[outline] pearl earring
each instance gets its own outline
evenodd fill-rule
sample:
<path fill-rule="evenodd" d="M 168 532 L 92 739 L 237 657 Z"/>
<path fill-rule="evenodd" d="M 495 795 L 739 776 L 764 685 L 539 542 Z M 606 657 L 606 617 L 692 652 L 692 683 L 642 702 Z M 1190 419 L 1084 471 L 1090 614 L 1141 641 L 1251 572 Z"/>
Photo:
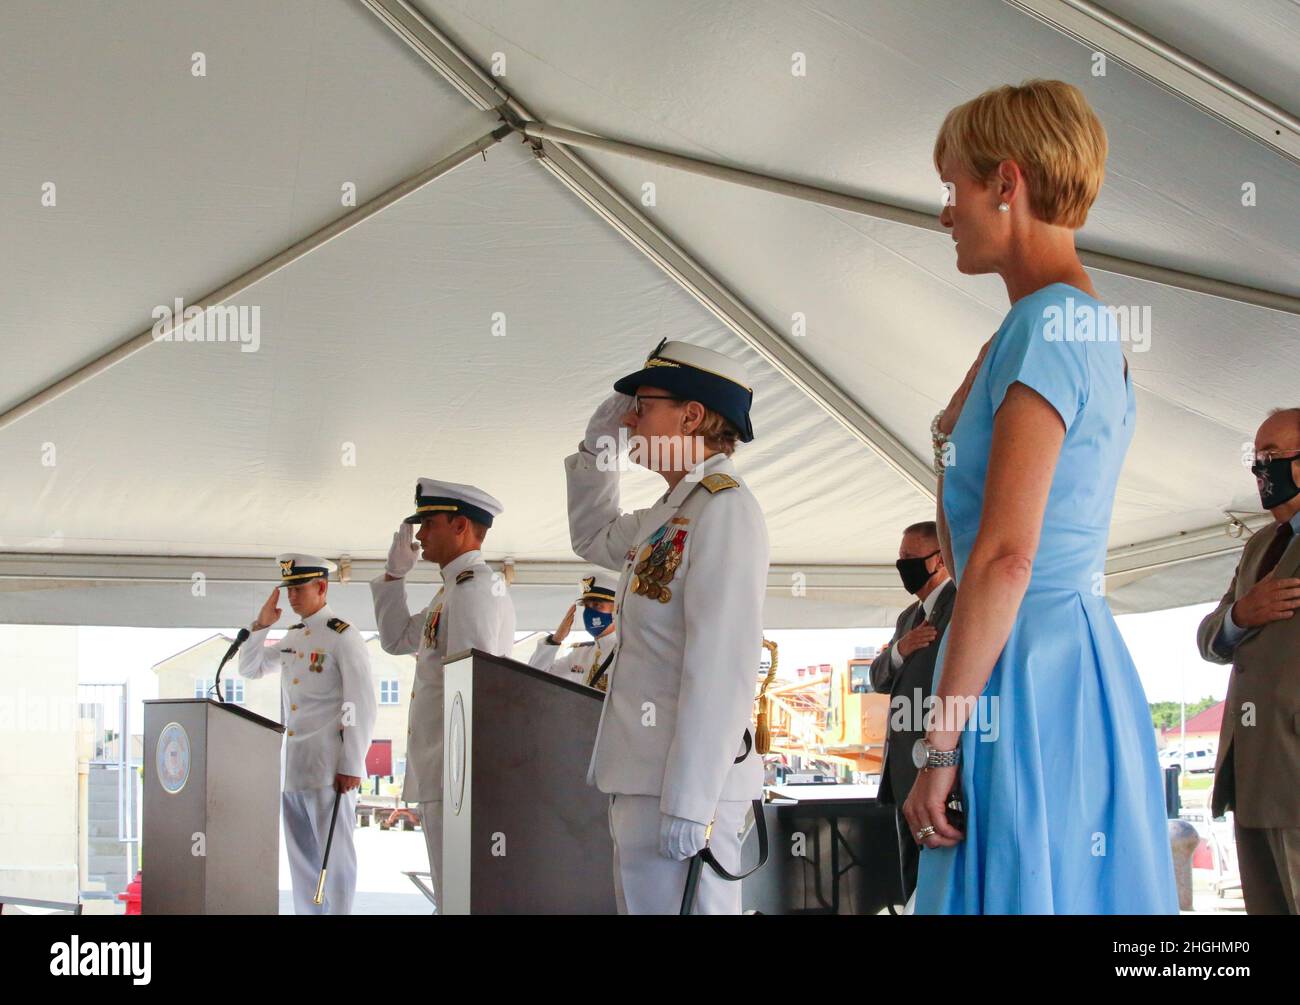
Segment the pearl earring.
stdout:
<path fill-rule="evenodd" d="M 1004 212 L 1008 212 L 1010 208 L 1009 204 L 1005 202 L 1001 202 L 997 207 L 999 211 Z"/>

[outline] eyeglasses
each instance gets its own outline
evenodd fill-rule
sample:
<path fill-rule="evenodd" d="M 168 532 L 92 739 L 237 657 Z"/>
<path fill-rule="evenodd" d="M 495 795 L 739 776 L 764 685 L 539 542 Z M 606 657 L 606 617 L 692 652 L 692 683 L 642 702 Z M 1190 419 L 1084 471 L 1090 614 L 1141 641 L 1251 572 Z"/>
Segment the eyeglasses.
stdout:
<path fill-rule="evenodd" d="M 664 395 L 635 395 L 634 400 L 633 411 L 639 418 L 643 413 L 643 407 L 642 402 L 649 400 L 664 400 L 680 402 L 685 400 L 679 397 Z"/>
<path fill-rule="evenodd" d="M 1277 451 L 1260 451 L 1256 456 L 1255 460 L 1251 466 L 1252 473 L 1259 475 L 1263 474 L 1266 467 L 1271 461 L 1280 460 L 1293 460 L 1300 459 L 1300 454 L 1287 449 Z"/>

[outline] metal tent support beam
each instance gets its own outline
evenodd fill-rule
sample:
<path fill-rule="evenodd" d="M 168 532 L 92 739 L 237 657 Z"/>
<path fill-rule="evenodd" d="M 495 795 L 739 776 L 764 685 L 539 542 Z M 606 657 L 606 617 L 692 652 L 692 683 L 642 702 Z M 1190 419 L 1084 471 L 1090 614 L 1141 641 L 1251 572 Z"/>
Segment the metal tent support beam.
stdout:
<path fill-rule="evenodd" d="M 512 130 L 505 125 L 499 126 L 422 171 L 389 189 L 205 295 L 189 303 L 191 307 L 204 310 L 215 307 L 239 295 L 251 287 L 457 167 L 510 134 Z M 175 319 L 156 334 L 153 326 L 123 342 L 14 405 L 0 415 L 1 430 L 168 335 L 181 323 L 181 319 Z"/>
<path fill-rule="evenodd" d="M 493 109 L 527 136 L 558 146 L 590 149 L 626 157 L 920 229 L 945 233 L 935 214 L 700 158 L 549 125 L 539 120 L 489 76 L 444 33 L 402 0 L 361 0 L 375 14 L 475 106 L 482 110 Z M 1300 315 L 1300 297 L 1080 248 L 1080 261 L 1091 269 L 1285 313 Z M 1020 8 L 1097 7 L 1082 0 L 1005 0 Z M 1249 94 L 1221 77 L 1222 86 Z M 1270 105 L 1271 114 L 1287 116 L 1285 112 Z M 584 164 L 585 172 L 600 177 Z"/>
<path fill-rule="evenodd" d="M 936 478 L 931 468 L 914 454 L 879 421 L 798 352 L 690 255 L 573 153 L 546 142 L 538 143 L 541 163 L 579 197 L 696 298 L 722 322 L 930 501 L 934 499 Z M 364 4 L 476 107 L 491 107 L 522 132 L 537 119 L 516 99 L 508 94 L 447 36 L 402 0 L 362 0 Z"/>
<path fill-rule="evenodd" d="M 1272 517 L 1265 513 L 1238 520 L 1244 528 L 1239 537 L 1233 537 L 1228 532 L 1230 524 L 1226 515 L 1224 522 L 1210 526 L 1165 537 L 1109 549 L 1105 573 L 1109 577 L 1125 576 L 1132 573 L 1144 573 L 1184 563 L 1240 551 L 1246 537 L 1273 523 Z"/>
<path fill-rule="evenodd" d="M 30 552 L 22 553 L 0 553 L 0 594 L 26 583 L 73 585 L 106 584 L 164 584 L 191 585 L 194 573 L 202 573 L 207 582 L 264 585 L 268 580 L 268 561 L 263 557 L 79 554 Z M 769 569 L 767 589 L 773 594 L 791 593 L 795 586 L 807 591 L 863 591 L 901 596 L 901 587 L 895 566 L 773 564 Z M 500 572 L 509 563 L 511 588 L 558 587 L 569 589 L 591 570 L 586 563 L 496 560 L 488 563 Z M 385 559 L 354 559 L 347 556 L 333 556 L 350 564 L 349 582 L 363 583 L 383 573 Z M 408 578 L 415 585 L 441 582 L 425 563 Z"/>
<path fill-rule="evenodd" d="M 1090 0 L 1005 0 L 1003 1 L 1096 51 L 1101 52 L 1300 166 L 1300 121 L 1295 116 Z"/>
<path fill-rule="evenodd" d="M 541 161 L 553 174 L 714 313 L 920 491 L 933 498 L 934 477 L 928 469 L 869 414 L 815 370 L 616 191 L 572 153 L 550 141 L 557 135 L 555 128 L 540 122 L 514 97 L 496 84 L 455 42 L 402 0 L 361 0 L 454 87 L 481 110 L 491 109 L 542 144 Z M 1241 543 L 1225 534 L 1226 522 L 1195 531 L 1109 550 L 1106 575 L 1126 577 L 1238 549 Z M 805 189 L 819 200 L 847 200 L 866 208 L 884 207 L 882 218 L 938 230 L 938 221 L 922 222 L 926 214 L 778 179 L 779 185 Z M 1300 299 L 1192 276 L 1196 281 L 1219 286 L 1213 295 L 1300 314 Z M 1105 271 L 1119 271 L 1120 259 L 1090 253 L 1086 263 Z M 1124 264 L 1152 271 L 1136 276 L 1162 282 L 1154 275 L 1187 276 L 1140 263 Z M 764 347 L 789 354 L 790 370 Z M 807 372 L 809 381 L 801 381 L 799 371 Z M 754 172 L 739 172 L 757 178 Z"/>
<path fill-rule="evenodd" d="M 686 172 L 920 229 L 941 233 L 947 232 L 936 216 L 900 206 L 671 152 L 552 126 L 539 122 L 528 122 L 522 127 L 526 135 L 567 147 L 585 148 L 635 159 Z M 1300 297 L 1252 287 L 1080 248 L 1079 256 L 1084 265 L 1096 270 L 1287 313 L 1300 314 Z"/>
<path fill-rule="evenodd" d="M 100 583 L 167 583 L 190 584 L 194 574 L 201 571 L 209 582 L 262 584 L 267 580 L 266 557 L 92 554 L 42 551 L 0 553 L 0 584 L 45 583 L 79 584 Z M 1107 579 L 1127 579 L 1183 563 L 1239 551 L 1245 536 L 1273 523 L 1268 513 L 1243 518 L 1243 537 L 1229 537 L 1226 522 L 1149 541 L 1116 547 L 1109 550 L 1106 568 Z M 895 566 L 778 563 L 770 567 L 767 586 L 769 593 L 788 593 L 797 586 L 808 591 L 859 591 L 898 595 L 901 589 Z M 590 569 L 578 561 L 516 561 L 507 558 L 488 562 L 499 571 L 509 564 L 511 587 L 570 586 Z M 365 582 L 383 572 L 385 559 L 360 559 L 345 555 L 334 555 L 341 567 L 347 565 L 350 582 Z M 419 566 L 409 579 L 414 584 L 439 582 L 428 566 Z M 7 586 L 0 585 L 0 596 Z"/>

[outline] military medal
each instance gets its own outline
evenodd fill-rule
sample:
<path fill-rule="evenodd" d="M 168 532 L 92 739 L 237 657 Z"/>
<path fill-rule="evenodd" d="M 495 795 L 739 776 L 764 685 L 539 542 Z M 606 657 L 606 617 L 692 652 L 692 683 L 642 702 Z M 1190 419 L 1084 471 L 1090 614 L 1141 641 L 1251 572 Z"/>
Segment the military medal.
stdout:
<path fill-rule="evenodd" d="M 666 604 L 672 597 L 672 592 L 666 584 L 672 580 L 681 564 L 687 533 L 676 518 L 672 522 L 661 527 L 638 553 L 634 574 L 629 584 L 633 592 Z M 671 525 L 676 532 L 670 537 L 667 533 Z"/>
<path fill-rule="evenodd" d="M 310 659 L 308 669 L 312 672 L 319 673 L 323 672 L 324 667 L 325 653 L 320 651 L 312 651 L 309 655 Z"/>
<path fill-rule="evenodd" d="M 422 638 L 424 648 L 429 649 L 433 648 L 436 643 L 438 626 L 442 605 L 440 604 L 431 610 L 424 627 Z"/>

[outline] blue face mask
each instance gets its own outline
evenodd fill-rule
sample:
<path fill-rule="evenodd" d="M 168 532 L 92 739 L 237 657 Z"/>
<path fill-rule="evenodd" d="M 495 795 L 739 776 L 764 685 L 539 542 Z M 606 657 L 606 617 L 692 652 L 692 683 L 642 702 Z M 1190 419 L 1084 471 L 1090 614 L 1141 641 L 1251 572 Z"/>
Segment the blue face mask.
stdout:
<path fill-rule="evenodd" d="M 613 613 L 602 612 L 590 607 L 583 607 L 583 622 L 586 629 L 593 638 L 598 638 L 609 627 L 613 620 Z"/>

